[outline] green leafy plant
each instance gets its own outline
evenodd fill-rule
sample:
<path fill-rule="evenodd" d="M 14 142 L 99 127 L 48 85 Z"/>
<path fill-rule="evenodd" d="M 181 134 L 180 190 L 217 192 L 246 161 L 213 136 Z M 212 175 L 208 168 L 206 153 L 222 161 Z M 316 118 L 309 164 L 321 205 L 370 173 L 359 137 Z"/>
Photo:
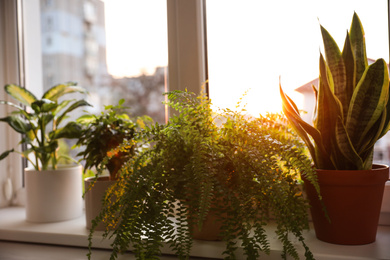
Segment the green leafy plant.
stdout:
<path fill-rule="evenodd" d="M 121 177 L 115 185 L 111 187 L 105 197 L 103 210 L 94 221 L 89 238 L 91 248 L 94 229 L 101 221 L 108 226 L 103 236 L 113 238 L 111 259 L 116 259 L 118 254 L 131 248 L 138 259 L 158 259 L 164 242 L 182 259 L 188 259 L 193 241 L 192 235 L 196 229 L 201 229 L 207 216 L 213 213 L 222 224 L 220 235 L 226 243 L 225 258 L 235 260 L 237 248 L 242 247 L 248 259 L 257 259 L 262 252 L 268 254 L 271 250 L 265 227 L 272 217 L 277 224 L 276 234 L 283 245 L 283 258 L 290 256 L 299 260 L 297 250 L 290 239 L 295 236 L 305 249 L 305 255 L 308 260 L 314 258 L 304 241 L 303 231 L 309 228 L 307 212 L 308 204 L 302 194 L 298 175 L 303 174 L 316 183 L 311 162 L 305 154 L 304 145 L 289 127 L 285 118 L 280 115 L 269 115 L 258 118 L 249 118 L 240 113 L 226 110 L 217 115 L 212 111 L 210 101 L 203 93 L 199 96 L 186 92 L 175 91 L 168 93 L 169 105 L 178 112 L 166 125 L 155 124 L 141 132 L 142 138 L 154 145 L 128 160 L 121 169 Z M 121 149 L 126 149 L 127 144 L 123 144 Z"/>
<path fill-rule="evenodd" d="M 22 105 L 2 100 L 0 104 L 8 105 L 16 109 L 8 116 L 0 119 L 0 121 L 6 122 L 10 126 L 17 132 L 24 135 L 20 143 L 27 145 L 27 149 L 23 151 L 17 151 L 13 149 L 6 151 L 0 155 L 0 159 L 3 159 L 13 152 L 16 152 L 27 158 L 36 170 L 46 170 L 50 166 L 55 169 L 59 160 L 58 149 L 59 148 L 58 141 L 63 138 L 78 138 L 81 129 L 78 124 L 72 121 L 68 122 L 63 128 L 59 125 L 66 119 L 68 114 L 77 108 L 90 105 L 84 100 L 80 100 L 66 99 L 60 102 L 60 98 L 67 94 L 74 93 L 87 93 L 84 89 L 76 85 L 76 83 L 70 82 L 71 83 L 61 84 L 54 86 L 44 93 L 41 99 L 37 99 L 35 95 L 23 87 L 11 84 L 5 86 L 5 92 L 17 101 Z M 33 158 L 28 157 L 33 153 Z"/>
<path fill-rule="evenodd" d="M 104 111 L 99 115 L 87 114 L 81 116 L 76 121 L 82 125 L 81 134 L 75 146 L 83 147 L 83 150 L 76 155 L 81 156 L 81 160 L 85 160 L 84 172 L 95 167 L 97 169 L 103 167 L 102 162 L 109 154 L 111 152 L 110 160 L 104 165 L 110 173 L 110 179 L 114 180 L 118 179 L 118 172 L 122 165 L 129 157 L 135 155 L 135 139 L 134 141 L 137 129 L 141 126 L 137 122 L 133 122 L 127 114 L 120 112 L 127 108 L 123 107 L 124 100 L 122 98 L 116 106 L 109 105 L 104 107 Z M 132 148 L 125 151 L 115 150 L 117 146 L 126 140 L 128 143 L 133 142 Z"/>
<path fill-rule="evenodd" d="M 389 90 L 389 78 L 387 65 L 383 59 L 379 59 L 369 67 L 366 55 L 364 30 L 358 15 L 354 13 L 350 30 L 347 34 L 342 52 L 326 29 L 321 26 L 321 30 L 325 49 L 326 62 L 321 53 L 320 60 L 319 88 L 317 89 L 313 86 L 317 101 L 315 111 L 314 127 L 301 120 L 297 106 L 283 91 L 280 87 L 284 113 L 293 125 L 308 147 L 317 168 L 321 169 L 356 170 L 371 169 L 372 165 L 374 144 L 389 130 L 390 115 Z"/>

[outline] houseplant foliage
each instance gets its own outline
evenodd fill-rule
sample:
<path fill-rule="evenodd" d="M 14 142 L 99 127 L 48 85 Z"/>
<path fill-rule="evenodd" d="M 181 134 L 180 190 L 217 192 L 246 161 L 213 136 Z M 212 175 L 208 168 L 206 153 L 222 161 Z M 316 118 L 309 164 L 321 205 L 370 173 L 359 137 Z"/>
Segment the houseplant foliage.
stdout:
<path fill-rule="evenodd" d="M 379 59 L 368 67 L 365 45 L 364 31 L 358 15 L 354 12 L 351 28 L 347 34 L 342 52 L 325 28 L 321 27 L 326 60 L 321 53 L 320 60 L 320 73 L 318 90 L 313 85 L 317 101 L 315 111 L 314 127 L 301 120 L 297 106 L 280 88 L 284 112 L 308 147 L 317 168 L 321 169 L 356 170 L 366 170 L 372 168 L 373 152 L 374 146 L 378 139 L 385 135 L 389 129 L 390 116 L 389 91 L 389 77 L 386 63 L 383 59 Z"/>
<path fill-rule="evenodd" d="M 321 26 L 326 59 L 320 54 L 320 65 L 319 88 L 313 87 L 317 100 L 315 111 L 314 127 L 306 123 L 301 118 L 297 107 L 294 103 L 283 91 L 280 87 L 284 113 L 308 147 L 317 169 L 317 176 L 322 198 L 322 203 L 318 201 L 315 195 L 315 190 L 308 182 L 306 186 L 307 196 L 310 201 L 312 218 L 317 238 L 326 242 L 338 244 L 357 245 L 372 243 L 376 240 L 377 230 L 385 182 L 389 179 L 389 166 L 373 164 L 373 154 L 374 146 L 378 139 L 388 132 L 390 116 L 389 91 L 389 78 L 387 65 L 383 59 L 379 59 L 368 67 L 367 62 L 364 31 L 358 15 L 354 13 L 350 30 L 347 34 L 342 52 L 328 32 Z M 322 205 L 326 207 L 328 219 L 324 215 Z"/>
<path fill-rule="evenodd" d="M 156 124 L 147 128 L 141 133 L 143 139 L 153 144 L 150 148 L 129 159 L 120 171 L 121 177 L 105 196 L 103 209 L 100 214 L 94 221 L 89 238 L 91 248 L 94 229 L 100 222 L 107 223 L 107 228 L 103 236 L 113 238 L 111 259 L 117 259 L 117 254 L 130 249 L 134 251 L 138 259 L 158 259 L 163 243 L 167 243 L 180 259 L 188 259 L 193 241 L 192 235 L 196 229 L 202 229 L 202 225 L 208 214 L 214 213 L 222 225 L 220 235 L 226 243 L 224 254 L 227 259 L 235 259 L 237 248 L 242 247 L 248 259 L 257 259 L 261 253 L 270 253 L 269 241 L 264 228 L 270 220 L 270 212 L 277 224 L 276 235 L 283 245 L 283 259 L 291 256 L 295 259 L 299 258 L 297 250 L 289 238 L 294 237 L 301 242 L 307 259 L 314 259 L 304 240 L 302 232 L 309 228 L 307 214 L 308 205 L 302 194 L 298 181 L 299 174 L 304 174 L 315 183 L 311 161 L 306 157 L 301 143 L 288 126 L 285 119 L 279 115 L 268 115 L 264 117 L 250 119 L 241 113 L 225 110 L 218 115 L 211 110 L 210 102 L 203 93 L 199 96 L 186 92 L 175 91 L 168 93 L 168 105 L 178 112 L 164 125 Z M 123 144 L 120 149 L 126 149 L 127 144 Z"/>
<path fill-rule="evenodd" d="M 90 114 L 83 115 L 77 119 L 77 123 L 81 123 L 82 129 L 81 134 L 75 146 L 83 147 L 83 150 L 76 155 L 81 156 L 81 160 L 85 161 L 84 171 L 94 168 L 99 168 L 102 166 L 102 162 L 109 152 L 113 153 L 108 162 L 104 165 L 110 173 L 110 179 L 115 181 L 118 177 L 118 171 L 129 156 L 134 155 L 135 149 L 128 149 L 127 154 L 123 151 L 115 150 L 117 146 L 125 141 L 129 142 L 134 142 L 136 130 L 140 127 L 137 122 L 133 122 L 127 114 L 122 111 L 127 108 L 123 107 L 124 100 L 122 98 L 116 106 L 110 105 L 104 107 L 104 111 L 98 115 Z"/>
<path fill-rule="evenodd" d="M 84 106 L 90 106 L 84 99 L 79 100 L 69 99 L 60 100 L 64 95 L 74 93 L 86 93 L 86 91 L 75 83 L 70 82 L 63 84 L 55 85 L 44 93 L 40 100 L 31 92 L 21 86 L 10 84 L 5 86 L 5 92 L 22 105 L 2 100 L 0 104 L 8 105 L 16 109 L 8 116 L 0 119 L 0 121 L 5 122 L 17 132 L 24 135 L 20 143 L 27 145 L 27 149 L 23 151 L 17 151 L 13 149 L 6 151 L 0 155 L 0 159 L 3 159 L 13 152 L 17 152 L 27 159 L 37 171 L 46 170 L 50 167 L 56 169 L 59 158 L 58 152 L 58 141 L 62 138 L 78 138 L 81 129 L 79 125 L 72 121 L 68 122 L 65 126 L 61 127 L 61 123 L 67 118 L 69 113 L 78 108 Z M 33 153 L 33 158 L 28 156 Z"/>

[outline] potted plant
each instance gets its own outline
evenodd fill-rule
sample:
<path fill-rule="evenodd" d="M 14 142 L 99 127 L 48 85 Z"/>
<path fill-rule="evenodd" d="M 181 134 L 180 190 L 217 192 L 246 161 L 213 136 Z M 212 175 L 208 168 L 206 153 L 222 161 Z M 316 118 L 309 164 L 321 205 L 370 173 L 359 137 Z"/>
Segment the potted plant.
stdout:
<path fill-rule="evenodd" d="M 101 210 L 101 201 L 108 187 L 112 185 L 119 177 L 119 171 L 125 161 L 135 154 L 136 150 L 136 135 L 140 120 L 133 122 L 127 114 L 121 112 L 127 108 L 123 107 L 124 99 L 121 99 L 116 106 L 110 105 L 104 107 L 104 111 L 98 115 L 88 114 L 83 115 L 76 120 L 82 126 L 82 130 L 75 147 L 80 147 L 83 149 L 77 155 L 85 162 L 84 173 L 95 168 L 96 173 L 95 177 L 90 177 L 85 179 L 85 193 L 86 217 L 87 228 L 91 228 L 92 221 Z M 132 148 L 124 150 L 115 149 L 125 141 Z M 102 176 L 103 171 L 107 169 L 110 174 L 107 176 Z M 103 161 L 111 152 L 110 160 Z M 101 224 L 98 229 L 101 230 L 105 228 Z"/>
<path fill-rule="evenodd" d="M 5 122 L 17 132 L 23 135 L 20 144 L 26 145 L 24 152 L 11 149 L 1 154 L 0 159 L 7 157 L 10 153 L 15 152 L 28 160 L 32 167 L 25 170 L 26 206 L 26 220 L 32 222 L 55 222 L 79 217 L 82 213 L 81 166 L 66 167 L 58 164 L 61 157 L 58 153 L 60 138 L 77 138 L 81 129 L 76 122 L 69 121 L 65 126 L 61 127 L 68 114 L 77 108 L 89 105 L 85 100 L 77 100 L 67 99 L 60 101 L 59 99 L 69 93 L 85 93 L 85 90 L 74 83 L 67 83 L 54 86 L 44 93 L 40 100 L 33 93 L 22 87 L 11 84 L 5 86 L 5 92 L 23 105 L 20 105 L 6 101 L 0 101 L 0 104 L 8 105 L 16 109 L 8 116 L 0 119 Z"/>
<path fill-rule="evenodd" d="M 311 197 L 312 190 L 310 184 L 307 191 L 312 204 L 312 215 L 317 237 L 321 240 L 339 244 L 367 244 L 375 241 L 382 197 L 385 183 L 389 177 L 389 170 L 387 166 L 373 165 L 373 149 L 377 140 L 386 134 L 389 128 L 390 111 L 389 94 L 389 79 L 387 65 L 383 59 L 379 59 L 368 67 L 365 46 L 364 31 L 358 15 L 354 13 L 351 27 L 346 37 L 344 47 L 341 52 L 331 35 L 321 26 L 326 59 L 320 54 L 320 66 L 319 89 L 314 88 L 317 100 L 315 111 L 314 127 L 301 120 L 296 104 L 280 89 L 284 113 L 293 125 L 308 147 L 316 167 L 321 193 L 330 221 L 325 217 L 317 200 Z"/>
<path fill-rule="evenodd" d="M 153 144 L 150 148 L 129 159 L 120 170 L 121 176 L 117 183 L 109 189 L 104 201 L 103 209 L 93 223 L 89 239 L 91 248 L 94 230 L 100 221 L 108 224 L 103 237 L 113 237 L 112 259 L 116 258 L 118 253 L 123 252 L 131 248 L 138 259 L 151 259 L 161 254 L 161 248 L 164 242 L 182 259 L 188 259 L 193 239 L 204 239 L 203 232 L 209 230 L 211 226 L 221 226 L 214 235 L 206 235 L 208 239 L 223 239 L 226 243 L 225 257 L 234 259 L 238 247 L 242 247 L 248 259 L 257 259 L 261 252 L 269 253 L 270 249 L 266 232 L 264 228 L 272 217 L 277 224 L 276 235 L 283 244 L 283 258 L 291 257 L 298 259 L 298 252 L 290 239 L 297 238 L 303 245 L 307 259 L 314 259 L 304 241 L 303 231 L 309 228 L 307 215 L 308 204 L 302 194 L 298 181 L 299 174 L 304 174 L 315 183 L 311 162 L 304 152 L 302 143 L 294 134 L 280 115 L 269 115 L 265 117 L 248 119 L 245 115 L 227 110 L 218 115 L 211 110 L 211 103 L 202 93 L 199 97 L 187 92 L 175 91 L 168 94 L 169 100 L 168 104 L 178 112 L 164 125 L 157 124 L 147 128 L 141 132 L 143 138 Z"/>

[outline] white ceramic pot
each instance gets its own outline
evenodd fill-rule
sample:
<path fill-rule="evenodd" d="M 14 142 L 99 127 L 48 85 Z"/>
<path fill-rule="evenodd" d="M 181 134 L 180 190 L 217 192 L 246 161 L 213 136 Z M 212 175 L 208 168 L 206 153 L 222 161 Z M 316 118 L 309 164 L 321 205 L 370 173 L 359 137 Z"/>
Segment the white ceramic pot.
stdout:
<path fill-rule="evenodd" d="M 58 169 L 54 170 L 37 171 L 34 169 L 25 169 L 25 176 L 26 200 L 26 220 L 29 222 L 41 223 L 48 222 L 58 222 L 73 219 L 81 216 L 83 212 L 82 185 L 82 168 L 81 164 L 76 166 L 58 166 Z"/>
<path fill-rule="evenodd" d="M 102 200 L 108 188 L 117 181 L 112 181 L 107 177 L 99 177 L 97 181 L 96 181 L 91 189 L 88 188 L 94 181 L 95 177 L 91 177 L 84 180 L 85 190 L 86 191 L 85 196 L 85 205 L 86 225 L 87 229 L 91 229 L 92 225 L 92 221 L 97 217 L 100 212 L 102 208 Z M 105 230 L 105 225 L 102 223 L 100 223 L 95 230 Z"/>

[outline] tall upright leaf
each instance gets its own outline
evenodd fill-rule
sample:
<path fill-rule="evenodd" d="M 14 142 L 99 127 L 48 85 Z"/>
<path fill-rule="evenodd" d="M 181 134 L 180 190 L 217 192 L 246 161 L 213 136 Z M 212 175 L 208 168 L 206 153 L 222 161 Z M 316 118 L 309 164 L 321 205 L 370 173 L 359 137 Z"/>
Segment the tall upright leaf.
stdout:
<path fill-rule="evenodd" d="M 344 124 L 345 124 L 349 108 L 350 101 L 352 97 L 355 86 L 355 77 L 356 71 L 355 64 L 355 60 L 351 44 L 350 37 L 349 33 L 347 33 L 342 53 L 342 58 L 344 66 L 345 72 L 345 84 L 344 88 L 339 89 L 336 91 L 336 95 L 342 103 L 343 105 Z"/>
<path fill-rule="evenodd" d="M 362 24 L 355 11 L 353 18 L 350 30 L 350 36 L 351 44 L 355 59 L 355 68 L 356 72 L 355 77 L 355 81 L 354 85 L 356 86 L 360 80 L 366 69 L 368 65 L 366 54 L 365 38 Z"/>
<path fill-rule="evenodd" d="M 386 63 L 383 59 L 379 59 L 374 64 L 370 65 L 363 75 L 353 94 L 351 101 L 351 105 L 348 114 L 347 123 L 346 127 L 352 141 L 357 146 L 355 147 L 358 151 L 361 149 L 361 145 L 364 139 L 370 138 L 366 136 L 371 128 L 378 120 L 386 106 L 389 93 L 389 77 Z"/>

